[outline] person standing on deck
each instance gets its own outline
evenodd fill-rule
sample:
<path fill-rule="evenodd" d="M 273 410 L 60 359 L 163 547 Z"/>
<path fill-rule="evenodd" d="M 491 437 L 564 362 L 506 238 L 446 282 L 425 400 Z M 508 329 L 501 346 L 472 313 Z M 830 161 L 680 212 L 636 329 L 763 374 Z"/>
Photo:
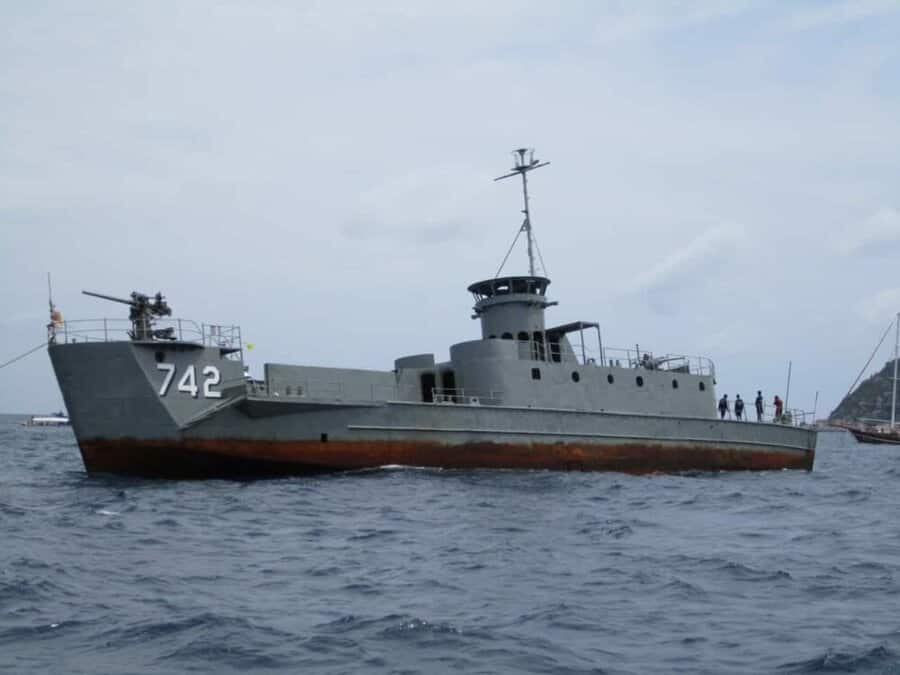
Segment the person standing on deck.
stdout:
<path fill-rule="evenodd" d="M 757 422 L 761 422 L 762 420 L 764 409 L 764 400 L 762 395 L 761 390 L 758 390 L 756 399 L 755 400 L 755 405 L 757 418 Z"/>
<path fill-rule="evenodd" d="M 778 395 L 774 395 L 774 401 L 773 401 L 775 409 L 775 421 L 781 421 L 782 416 L 783 412 L 783 402 Z"/>
<path fill-rule="evenodd" d="M 726 413 L 730 413 L 730 408 L 729 406 L 727 394 L 724 394 L 720 400 L 719 399 L 718 408 L 721 420 L 725 418 Z"/>
<path fill-rule="evenodd" d="M 738 394 L 734 403 L 734 411 L 737 421 L 742 421 L 744 409 L 744 402 L 741 398 L 740 394 Z"/>

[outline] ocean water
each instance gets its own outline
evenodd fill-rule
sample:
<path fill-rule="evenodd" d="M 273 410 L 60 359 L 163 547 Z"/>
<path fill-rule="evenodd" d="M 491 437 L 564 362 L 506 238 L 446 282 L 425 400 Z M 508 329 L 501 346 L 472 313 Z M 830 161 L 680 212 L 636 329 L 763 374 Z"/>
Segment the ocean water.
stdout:
<path fill-rule="evenodd" d="M 251 481 L 163 482 L 84 474 L 71 429 L 25 429 L 10 417 L 0 418 L 0 673 L 445 673 L 747 673 L 900 672 L 900 449 L 858 445 L 846 434 L 822 433 L 814 471 L 636 476 L 614 474 L 386 469 L 318 477 Z"/>

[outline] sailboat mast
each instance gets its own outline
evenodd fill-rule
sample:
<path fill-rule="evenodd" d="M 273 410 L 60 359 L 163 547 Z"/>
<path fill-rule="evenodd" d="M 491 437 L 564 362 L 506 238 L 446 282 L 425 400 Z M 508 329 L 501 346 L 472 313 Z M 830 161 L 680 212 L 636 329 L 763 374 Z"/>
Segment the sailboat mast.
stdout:
<path fill-rule="evenodd" d="M 897 387 L 898 365 L 898 350 L 900 350 L 900 313 L 898 313 L 895 318 L 895 332 L 894 368 L 893 377 L 891 415 L 891 428 L 894 428 L 896 417 L 896 403 Z"/>

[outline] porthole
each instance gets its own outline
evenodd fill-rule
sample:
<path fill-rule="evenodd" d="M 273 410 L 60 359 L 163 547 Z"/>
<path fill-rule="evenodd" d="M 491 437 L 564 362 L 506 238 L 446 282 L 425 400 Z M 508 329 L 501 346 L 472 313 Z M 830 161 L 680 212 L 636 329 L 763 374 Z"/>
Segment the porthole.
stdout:
<path fill-rule="evenodd" d="M 643 387 L 644 383 L 644 380 L 642 376 L 637 376 L 635 380 L 638 387 Z"/>
<path fill-rule="evenodd" d="M 155 359 L 157 363 L 161 363 L 165 360 L 164 359 L 165 356 L 163 351 L 156 351 L 155 354 Z"/>
<path fill-rule="evenodd" d="M 496 334 L 491 334 L 490 336 L 489 334 L 489 339 L 495 339 L 497 338 Z"/>
<path fill-rule="evenodd" d="M 672 382 L 672 388 L 674 389 L 678 389 L 679 385 L 678 381 L 677 379 L 673 379 Z"/>
<path fill-rule="evenodd" d="M 615 380 L 614 376 L 612 374 L 608 374 L 607 376 L 607 380 L 609 384 L 613 384 Z"/>
<path fill-rule="evenodd" d="M 531 371 L 532 379 L 536 380 L 540 380 L 541 378 L 541 373 L 539 368 L 532 368 Z"/>
<path fill-rule="evenodd" d="M 513 339 L 513 335 L 511 333 L 507 332 L 506 332 L 501 335 L 502 339 L 511 340 Z"/>
<path fill-rule="evenodd" d="M 705 391 L 706 387 L 705 388 L 705 384 L 702 380 L 700 383 L 699 381 L 699 390 L 701 391 Z"/>
<path fill-rule="evenodd" d="M 573 382 L 577 382 L 576 383 L 580 381 L 580 375 L 577 371 L 573 371 L 571 374 L 571 378 Z"/>

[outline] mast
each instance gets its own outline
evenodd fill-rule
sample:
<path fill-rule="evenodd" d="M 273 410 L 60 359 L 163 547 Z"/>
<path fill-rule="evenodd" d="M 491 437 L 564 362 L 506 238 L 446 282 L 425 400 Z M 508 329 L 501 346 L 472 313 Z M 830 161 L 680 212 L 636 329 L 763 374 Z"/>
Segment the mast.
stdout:
<path fill-rule="evenodd" d="M 48 343 L 55 344 L 56 330 L 57 326 L 63 322 L 62 314 L 58 312 L 53 302 L 52 293 L 51 275 L 48 271 L 47 276 L 48 292 L 49 314 L 50 321 L 47 325 Z"/>
<path fill-rule="evenodd" d="M 895 320 L 895 328 L 896 332 L 895 337 L 894 364 L 892 396 L 891 421 L 891 428 L 893 429 L 895 425 L 896 413 L 897 380 L 898 372 L 898 349 L 900 349 L 900 313 L 897 313 Z"/>
<path fill-rule="evenodd" d="M 521 175 L 523 191 L 524 205 L 523 213 L 525 217 L 519 232 L 525 232 L 527 239 L 527 250 L 529 262 L 529 276 L 535 276 L 534 243 L 532 231 L 527 184 L 527 172 L 550 164 L 550 162 L 541 162 L 534 158 L 534 149 L 520 148 L 513 151 L 514 161 L 514 167 L 511 168 L 510 172 L 495 179 L 497 181 L 517 175 Z"/>
<path fill-rule="evenodd" d="M 49 309 L 51 316 L 51 320 L 55 309 L 52 298 L 51 274 L 48 272 L 47 274 L 48 292 Z"/>

